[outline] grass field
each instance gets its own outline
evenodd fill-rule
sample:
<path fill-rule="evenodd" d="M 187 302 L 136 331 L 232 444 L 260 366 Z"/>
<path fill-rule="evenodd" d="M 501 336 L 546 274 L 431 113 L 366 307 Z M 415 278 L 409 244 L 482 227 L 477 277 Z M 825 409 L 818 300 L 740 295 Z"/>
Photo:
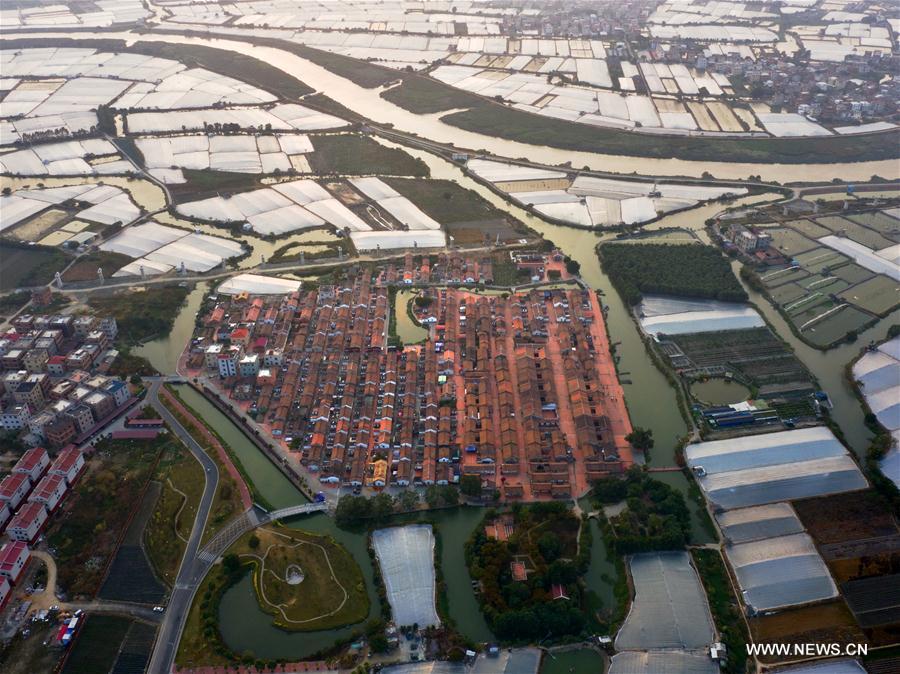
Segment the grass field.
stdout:
<path fill-rule="evenodd" d="M 448 180 L 417 180 L 398 178 L 386 178 L 386 182 L 401 194 L 409 199 L 430 217 L 442 224 L 458 243 L 483 243 L 485 235 L 494 240 L 499 233 L 501 241 L 520 238 L 529 232 L 523 225 L 495 207 L 476 193 Z"/>
<path fill-rule="evenodd" d="M 364 175 L 370 174 L 425 177 L 429 174 L 429 169 L 424 162 L 399 149 L 387 147 L 377 142 L 370 137 L 356 134 L 329 134 L 310 137 L 316 151 L 306 156 L 314 172 L 319 174 Z"/>
<path fill-rule="evenodd" d="M 119 253 L 103 251 L 96 251 L 80 257 L 62 276 L 65 282 L 97 280 L 97 268 L 102 268 L 105 276 L 109 277 L 116 271 L 131 262 L 132 258 Z"/>
<path fill-rule="evenodd" d="M 109 672 L 115 663 L 119 650 L 132 623 L 130 619 L 118 616 L 97 614 L 88 616 L 77 638 L 74 648 L 62 670 L 63 674 L 95 674 Z"/>
<path fill-rule="evenodd" d="M 226 194 L 251 190 L 260 186 L 259 176 L 241 173 L 211 170 L 181 169 L 187 181 L 181 184 L 170 185 L 169 190 L 176 204 L 213 197 L 221 193 Z"/>
<path fill-rule="evenodd" d="M 45 285 L 52 280 L 56 271 L 61 271 L 68 262 L 67 256 L 61 251 L 55 248 L 22 244 L 0 241 L 0 291 L 10 291 L 18 288 Z"/>
<path fill-rule="evenodd" d="M 170 586 L 174 583 L 187 540 L 190 534 L 205 482 L 204 469 L 182 444 L 169 449 L 161 459 L 154 477 L 161 485 L 161 493 L 144 532 L 144 547 L 158 577 Z"/>
<path fill-rule="evenodd" d="M 4 318 L 13 314 L 24 306 L 30 301 L 31 295 L 25 291 L 16 292 L 0 297 L 0 318 Z"/>
<path fill-rule="evenodd" d="M 60 586 L 72 597 L 79 595 L 93 596 L 97 591 L 104 569 L 112 554 L 133 509 L 139 506 L 137 495 L 141 493 L 161 452 L 173 442 L 164 436 L 151 440 L 105 440 L 98 443 L 96 453 L 89 463 L 88 468 L 74 488 L 74 492 L 55 516 L 47 537 L 57 563 Z"/>
<path fill-rule="evenodd" d="M 129 346 L 135 345 L 159 335 L 166 334 L 170 331 L 176 317 L 178 308 L 182 305 L 190 290 L 176 285 L 151 287 L 137 293 L 130 289 L 103 296 L 92 296 L 88 304 L 98 315 L 111 315 L 115 317 L 118 325 L 118 339 Z"/>
<path fill-rule="evenodd" d="M 361 570 L 346 550 L 329 537 L 315 535 L 282 527 L 266 527 L 244 536 L 232 549 L 244 561 L 252 561 L 254 565 L 253 580 L 258 602 L 263 611 L 271 614 L 275 623 L 284 630 L 311 631 L 334 628 L 362 621 L 368 614 L 369 602 Z M 292 572 L 302 574 L 303 580 L 295 584 L 288 583 Z M 255 548 L 251 544 L 254 540 L 259 543 Z"/>
<path fill-rule="evenodd" d="M 899 284 L 885 275 L 877 275 L 870 279 L 839 293 L 842 298 L 870 312 L 883 317 L 900 304 Z"/>

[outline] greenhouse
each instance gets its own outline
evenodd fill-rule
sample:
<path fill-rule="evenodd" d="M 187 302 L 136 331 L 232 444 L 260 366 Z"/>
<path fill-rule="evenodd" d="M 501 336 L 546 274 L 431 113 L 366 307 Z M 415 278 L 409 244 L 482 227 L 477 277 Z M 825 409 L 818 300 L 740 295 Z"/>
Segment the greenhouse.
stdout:
<path fill-rule="evenodd" d="M 675 298 L 666 296 L 645 295 L 640 306 L 640 323 L 644 332 L 656 336 L 660 334 L 670 335 L 689 334 L 760 327 L 764 325 L 763 319 L 753 307 L 745 304 L 710 300 Z"/>
<path fill-rule="evenodd" d="M 830 599 L 837 596 L 837 590 L 826 565 L 817 551 L 812 539 L 805 532 L 734 545 L 725 546 L 725 555 L 735 572 L 745 604 L 756 613 Z"/>
<path fill-rule="evenodd" d="M 217 293 L 228 295 L 236 295 L 244 292 L 255 295 L 274 295 L 287 294 L 300 290 L 301 282 L 297 280 L 247 273 L 236 275 L 222 283 L 217 289 Z"/>
<path fill-rule="evenodd" d="M 615 640 L 617 650 L 678 649 L 704 648 L 713 641 L 714 629 L 707 601 L 696 572 L 691 564 L 689 554 L 683 551 L 640 554 L 632 556 L 629 561 L 635 596 L 629 613 Z"/>
<path fill-rule="evenodd" d="M 775 674 L 865 674 L 866 670 L 857 660 L 851 659 L 831 659 L 831 660 L 815 662 L 786 667 L 775 670 Z"/>
<path fill-rule="evenodd" d="M 666 651 L 627 651 L 615 654 L 611 660 L 608 674 L 719 674 L 720 670 L 719 665 L 707 655 L 668 650 Z"/>
<path fill-rule="evenodd" d="M 723 509 L 731 509 L 866 488 L 867 483 L 857 465 L 827 427 L 815 427 L 687 445 L 685 449 L 687 462 L 697 475 L 700 486 L 714 506 Z"/>
<path fill-rule="evenodd" d="M 716 520 L 722 532 L 724 538 L 730 543 L 735 544 L 803 532 L 804 528 L 790 503 L 774 503 L 772 504 L 722 512 L 716 515 Z"/>
<path fill-rule="evenodd" d="M 377 530 L 371 536 L 395 623 L 400 626 L 410 626 L 417 623 L 421 627 L 440 624 L 435 605 L 434 539 L 430 525 L 410 525 Z"/>

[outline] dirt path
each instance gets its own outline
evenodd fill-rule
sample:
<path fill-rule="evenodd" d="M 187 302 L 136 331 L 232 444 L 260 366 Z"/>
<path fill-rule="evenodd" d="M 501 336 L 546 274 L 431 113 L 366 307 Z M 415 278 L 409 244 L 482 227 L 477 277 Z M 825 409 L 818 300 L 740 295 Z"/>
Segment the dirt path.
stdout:
<path fill-rule="evenodd" d="M 50 554 L 42 550 L 32 550 L 32 555 L 43 562 L 47 570 L 47 579 L 44 591 L 39 593 L 33 594 L 30 599 L 32 602 L 32 609 L 38 611 L 44 609 L 48 609 L 52 606 L 60 603 L 56 597 L 57 571 L 57 567 L 55 561 Z"/>

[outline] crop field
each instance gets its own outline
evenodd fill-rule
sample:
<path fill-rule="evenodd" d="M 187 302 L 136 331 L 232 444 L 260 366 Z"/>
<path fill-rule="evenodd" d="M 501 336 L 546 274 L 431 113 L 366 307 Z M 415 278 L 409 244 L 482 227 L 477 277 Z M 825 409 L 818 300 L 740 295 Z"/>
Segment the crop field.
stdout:
<path fill-rule="evenodd" d="M 767 384 L 809 380 L 809 376 L 804 366 L 782 342 L 766 327 L 752 329 L 679 335 L 671 338 L 698 367 L 725 365 L 732 367 L 758 386 Z"/>
<path fill-rule="evenodd" d="M 843 279 L 851 284 L 856 284 L 873 277 L 873 273 L 861 266 L 851 262 L 850 264 L 842 266 L 834 270 L 833 274 L 837 277 Z"/>
<path fill-rule="evenodd" d="M 772 237 L 772 245 L 785 255 L 791 257 L 804 252 L 811 250 L 818 245 L 815 241 L 787 227 L 779 227 L 775 228 L 768 228 L 765 232 Z"/>
<path fill-rule="evenodd" d="M 888 247 L 894 243 L 894 242 L 884 237 L 875 231 L 858 223 L 841 216 L 828 216 L 817 218 L 816 222 L 824 227 L 828 228 L 833 233 L 843 232 L 850 239 L 856 241 L 867 247 L 877 250 Z"/>
<path fill-rule="evenodd" d="M 900 574 L 893 574 L 848 581 L 841 586 L 841 590 L 847 602 L 861 627 L 866 628 L 900 622 Z"/>
<path fill-rule="evenodd" d="M 898 533 L 898 527 L 893 517 L 887 510 L 874 489 L 861 492 L 852 492 L 796 501 L 792 505 L 807 531 L 820 544 L 881 537 Z"/>
<path fill-rule="evenodd" d="M 125 638 L 110 674 L 143 674 L 146 670 L 152 650 L 157 627 L 138 622 L 133 622 Z"/>
<path fill-rule="evenodd" d="M 338 174 L 363 175 L 372 173 L 373 168 L 381 175 L 414 176 L 427 176 L 429 172 L 427 165 L 400 149 L 384 146 L 368 136 L 353 134 L 325 134 L 311 137 L 315 151 L 307 157 L 314 172 L 321 174 Z"/>
<path fill-rule="evenodd" d="M 867 643 L 867 639 L 856 623 L 852 614 L 842 599 L 803 608 L 783 611 L 770 616 L 751 618 L 749 622 L 754 643 L 781 643 L 785 644 L 804 643 L 835 643 L 844 644 Z M 760 661 L 769 662 L 783 659 L 783 656 L 773 656 L 766 658 L 761 656 Z"/>
<path fill-rule="evenodd" d="M 900 303 L 900 284 L 883 275 L 877 275 L 868 280 L 840 293 L 841 297 L 847 301 L 879 316 L 884 316 Z"/>
<path fill-rule="evenodd" d="M 144 530 L 159 497 L 160 484 L 154 481 L 149 486 L 139 509 L 133 518 L 98 596 L 104 599 L 151 604 L 159 602 L 164 594 L 164 588 L 154 574 L 141 543 Z"/>
<path fill-rule="evenodd" d="M 242 561 L 254 561 L 253 583 L 260 606 L 266 612 L 272 615 L 276 624 L 283 629 L 299 631 L 312 631 L 337 627 L 358 622 L 368 614 L 368 601 L 361 571 L 347 551 L 329 538 L 285 528 L 266 527 L 246 536 L 237 546 Z"/>
<path fill-rule="evenodd" d="M 115 663 L 119 649 L 132 623 L 128 618 L 117 616 L 101 615 L 89 615 L 78 636 L 74 648 L 63 669 L 63 674 L 96 674 L 100 672 L 109 672 Z"/>
<path fill-rule="evenodd" d="M 852 331 L 860 331 L 875 320 L 870 315 L 852 306 L 846 306 L 840 310 L 802 330 L 803 336 L 814 345 L 825 347 L 839 341 Z"/>
<path fill-rule="evenodd" d="M 793 229 L 810 238 L 818 239 L 833 232 L 827 228 L 817 224 L 811 220 L 801 219 L 784 223 L 786 227 Z"/>
<path fill-rule="evenodd" d="M 97 268 L 102 268 L 105 276 L 110 276 L 119 269 L 130 263 L 132 259 L 125 255 L 118 253 L 103 251 L 99 251 L 80 257 L 62 276 L 64 281 L 68 282 L 77 281 L 87 281 L 97 279 Z"/>
<path fill-rule="evenodd" d="M 799 281 L 809 276 L 808 272 L 801 268 L 794 268 L 767 272 L 762 275 L 761 280 L 768 288 L 778 287 L 788 283 Z"/>
<path fill-rule="evenodd" d="M 900 220 L 882 211 L 875 211 L 871 212 L 861 213 L 846 216 L 851 220 L 861 225 L 871 228 L 896 241 L 900 241 Z"/>

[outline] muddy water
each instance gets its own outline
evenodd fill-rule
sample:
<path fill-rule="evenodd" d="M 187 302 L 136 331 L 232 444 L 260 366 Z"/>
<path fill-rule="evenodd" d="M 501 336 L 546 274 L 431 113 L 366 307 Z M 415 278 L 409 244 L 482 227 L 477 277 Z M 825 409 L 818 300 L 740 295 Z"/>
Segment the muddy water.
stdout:
<path fill-rule="evenodd" d="M 440 120 L 447 112 L 430 115 L 418 115 L 405 110 L 381 98 L 379 89 L 363 88 L 307 60 L 281 49 L 257 46 L 235 39 L 192 37 L 176 35 L 137 35 L 127 32 L 105 32 L 101 33 L 34 33 L 29 38 L 121 39 L 131 42 L 159 42 L 200 45 L 227 50 L 256 58 L 272 65 L 326 94 L 349 109 L 377 123 L 393 125 L 397 130 L 415 134 L 433 141 L 486 151 L 499 156 L 512 157 L 526 157 L 533 161 L 551 164 L 571 162 L 573 166 L 587 166 L 593 169 L 644 175 L 688 176 L 699 177 L 706 171 L 719 178 L 740 179 L 759 174 L 763 180 L 783 182 L 828 181 L 835 177 L 850 180 L 867 180 L 875 174 L 890 178 L 898 176 L 898 163 L 892 160 L 837 164 L 794 165 L 761 163 L 757 164 L 690 161 L 674 159 L 651 159 L 570 151 L 500 139 L 456 128 Z"/>

